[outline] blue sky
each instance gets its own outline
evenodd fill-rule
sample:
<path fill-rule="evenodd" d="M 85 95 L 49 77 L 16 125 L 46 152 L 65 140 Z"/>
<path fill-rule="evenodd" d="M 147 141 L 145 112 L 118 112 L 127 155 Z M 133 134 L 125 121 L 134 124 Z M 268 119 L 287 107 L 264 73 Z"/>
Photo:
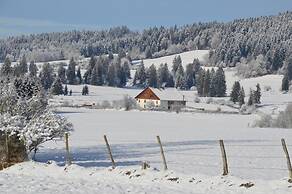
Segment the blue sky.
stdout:
<path fill-rule="evenodd" d="M 70 30 L 75 29 L 103 29 L 115 26 L 125 25 L 134 30 L 140 30 L 150 26 L 165 26 L 189 24 L 196 22 L 217 21 L 231 21 L 232 19 L 258 16 L 265 15 L 274 15 L 280 12 L 292 10 L 292 0 L 0 0 L 0 37 L 3 37 L 22 34 Z"/>

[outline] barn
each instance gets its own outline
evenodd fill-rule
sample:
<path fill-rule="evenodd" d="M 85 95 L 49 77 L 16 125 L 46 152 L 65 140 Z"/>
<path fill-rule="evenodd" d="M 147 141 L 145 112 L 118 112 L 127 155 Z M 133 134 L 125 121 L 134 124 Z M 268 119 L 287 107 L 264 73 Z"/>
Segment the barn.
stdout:
<path fill-rule="evenodd" d="M 186 105 L 186 101 L 184 97 L 177 89 L 173 88 L 163 89 L 159 89 L 148 87 L 147 87 L 135 97 L 136 101 L 137 101 L 137 105 L 143 109 L 148 109 L 155 108 L 165 110 L 173 110 L 179 108 L 184 108 Z"/>

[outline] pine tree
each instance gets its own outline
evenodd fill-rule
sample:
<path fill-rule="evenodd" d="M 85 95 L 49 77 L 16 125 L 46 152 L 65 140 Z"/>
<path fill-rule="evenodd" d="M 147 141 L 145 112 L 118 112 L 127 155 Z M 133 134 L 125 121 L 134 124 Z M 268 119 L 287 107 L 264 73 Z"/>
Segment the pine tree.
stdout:
<path fill-rule="evenodd" d="M 153 63 L 148 69 L 147 72 L 147 85 L 151 87 L 157 88 L 157 73 L 156 68 Z"/>
<path fill-rule="evenodd" d="M 176 73 L 180 65 L 182 65 L 182 61 L 180 55 L 176 56 L 175 56 L 173 60 L 173 62 L 172 71 L 173 75 L 176 75 Z"/>
<path fill-rule="evenodd" d="M 222 67 L 219 67 L 216 72 L 215 76 L 216 82 L 216 96 L 218 97 L 222 97 L 226 96 L 226 86 L 225 75 L 224 71 Z"/>
<path fill-rule="evenodd" d="M 241 87 L 239 94 L 238 100 L 240 108 L 244 103 L 245 105 L 245 92 L 243 87 Z"/>
<path fill-rule="evenodd" d="M 41 83 L 45 90 L 49 89 L 53 83 L 54 82 L 54 78 L 53 69 L 49 63 L 45 63 L 42 67 L 42 69 L 39 75 Z"/>
<path fill-rule="evenodd" d="M 64 90 L 64 96 L 67 96 L 68 94 L 68 89 L 67 85 L 65 85 Z"/>
<path fill-rule="evenodd" d="M 82 79 L 80 65 L 77 70 L 77 71 L 76 75 L 78 84 L 81 84 L 83 80 Z"/>
<path fill-rule="evenodd" d="M 282 80 L 282 85 L 281 90 L 284 91 L 288 91 L 289 89 L 289 81 L 288 76 L 289 75 L 285 74 Z"/>
<path fill-rule="evenodd" d="M 57 74 L 57 75 L 61 80 L 61 82 L 65 84 L 66 82 L 67 84 L 66 77 L 66 70 L 63 65 L 65 64 L 61 63 L 60 63 L 58 67 Z"/>
<path fill-rule="evenodd" d="M 233 86 L 232 89 L 230 96 L 230 100 L 235 103 L 240 101 L 239 100 L 239 99 L 241 88 L 239 81 L 235 81 Z"/>
<path fill-rule="evenodd" d="M 64 94 L 63 87 L 61 80 L 59 77 L 57 77 L 52 85 L 51 89 L 51 93 L 54 95 L 59 95 Z"/>
<path fill-rule="evenodd" d="M 135 74 L 134 81 L 134 85 L 141 86 L 139 87 L 144 87 L 146 84 L 147 75 L 146 74 L 144 65 L 143 61 L 142 61 Z"/>
<path fill-rule="evenodd" d="M 92 71 L 90 82 L 91 85 L 98 85 L 99 83 L 98 72 L 97 67 L 94 67 Z"/>
<path fill-rule="evenodd" d="M 212 97 L 216 97 L 216 82 L 215 71 L 213 67 L 210 74 L 211 79 L 210 83 L 209 96 Z"/>
<path fill-rule="evenodd" d="M 204 80 L 203 83 L 203 96 L 207 96 L 209 95 L 210 87 L 211 78 L 210 77 L 210 72 L 208 69 L 205 74 Z"/>
<path fill-rule="evenodd" d="M 115 84 L 119 87 L 124 87 L 126 84 L 127 80 L 127 76 L 125 70 L 120 64 L 121 63 L 117 63 L 115 66 L 116 73 L 117 77 L 117 84 Z"/>
<path fill-rule="evenodd" d="M 35 61 L 31 61 L 29 65 L 29 75 L 32 77 L 36 77 L 37 75 L 38 68 L 37 67 L 35 63 L 33 62 Z"/>
<path fill-rule="evenodd" d="M 75 84 L 76 82 L 76 63 L 72 57 L 71 60 L 70 60 L 66 74 L 67 74 L 67 79 L 69 84 Z"/>
<path fill-rule="evenodd" d="M 23 56 L 20 62 L 19 67 L 19 73 L 20 75 L 24 75 L 28 72 L 28 68 L 27 61 L 25 56 Z"/>
<path fill-rule="evenodd" d="M 89 90 L 87 85 L 85 85 L 82 89 L 82 95 L 88 95 L 89 94 Z"/>
<path fill-rule="evenodd" d="M 116 75 L 115 72 L 115 68 L 114 64 L 110 64 L 108 68 L 107 75 L 107 84 L 110 86 L 115 86 Z"/>
<path fill-rule="evenodd" d="M 248 105 L 251 106 L 254 104 L 254 91 L 252 90 L 250 90 L 250 93 L 248 101 Z"/>
<path fill-rule="evenodd" d="M 196 80 L 197 86 L 197 91 L 199 96 L 203 96 L 204 85 L 205 73 L 206 73 L 205 70 L 202 69 L 198 72 L 198 76 L 196 78 L 198 79 Z"/>
<path fill-rule="evenodd" d="M 259 84 L 257 84 L 256 87 L 256 91 L 254 91 L 254 103 L 259 104 L 261 103 L 261 99 L 260 101 L 261 97 L 261 89 Z"/>
<path fill-rule="evenodd" d="M 125 72 L 127 79 L 131 78 L 131 74 L 129 62 L 127 61 L 124 62 L 122 67 L 124 72 Z"/>
<path fill-rule="evenodd" d="M 2 66 L 1 67 L 0 72 L 1 76 L 8 76 L 12 74 L 12 69 L 10 59 L 7 57 L 6 57 L 4 62 Z"/>
<path fill-rule="evenodd" d="M 187 88 L 188 89 L 189 89 L 196 84 L 195 83 L 196 78 L 193 64 L 188 64 L 186 67 L 185 77 Z"/>
<path fill-rule="evenodd" d="M 176 71 L 175 78 L 175 87 L 181 89 L 185 89 L 186 87 L 186 82 L 185 78 L 184 71 L 183 67 L 181 63 L 180 62 Z"/>

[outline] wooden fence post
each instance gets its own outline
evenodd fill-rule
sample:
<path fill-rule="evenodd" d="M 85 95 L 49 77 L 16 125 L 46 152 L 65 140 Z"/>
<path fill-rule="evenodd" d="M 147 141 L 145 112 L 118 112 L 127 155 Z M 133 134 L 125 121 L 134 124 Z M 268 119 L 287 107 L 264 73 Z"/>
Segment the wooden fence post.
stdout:
<path fill-rule="evenodd" d="M 159 136 L 157 136 L 157 140 L 160 147 L 160 150 L 163 162 L 164 166 L 164 170 L 167 170 L 168 169 L 165 157 L 164 152 L 161 141 Z"/>
<path fill-rule="evenodd" d="M 228 166 L 226 153 L 223 140 L 219 140 L 221 152 L 223 164 L 223 176 L 228 175 L 229 171 L 228 173 Z"/>
<path fill-rule="evenodd" d="M 107 139 L 106 135 L 104 135 L 104 139 L 107 147 L 108 153 L 110 157 L 110 159 L 112 163 L 112 167 L 115 168 L 116 166 L 115 161 L 114 161 L 110 146 Z"/>
<path fill-rule="evenodd" d="M 66 163 L 67 165 L 71 165 L 72 163 L 70 154 L 69 149 L 69 136 L 67 132 L 65 134 L 65 138 L 66 152 Z"/>
<path fill-rule="evenodd" d="M 289 173 L 289 180 L 287 181 L 292 182 L 292 170 L 290 158 L 289 154 L 285 141 L 286 140 L 282 138 L 281 141 L 283 149 L 284 152 L 287 160 L 287 165 Z"/>

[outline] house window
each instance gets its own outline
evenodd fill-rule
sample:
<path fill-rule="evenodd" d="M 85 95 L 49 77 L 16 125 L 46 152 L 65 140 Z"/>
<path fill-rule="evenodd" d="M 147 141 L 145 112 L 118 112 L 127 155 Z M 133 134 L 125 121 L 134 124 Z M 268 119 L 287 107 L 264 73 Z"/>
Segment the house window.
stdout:
<path fill-rule="evenodd" d="M 140 103 L 140 100 L 137 101 Z"/>
<path fill-rule="evenodd" d="M 144 100 L 144 103 L 146 103 L 146 100 Z"/>
<path fill-rule="evenodd" d="M 158 104 L 158 100 L 157 99 L 156 104 Z"/>

